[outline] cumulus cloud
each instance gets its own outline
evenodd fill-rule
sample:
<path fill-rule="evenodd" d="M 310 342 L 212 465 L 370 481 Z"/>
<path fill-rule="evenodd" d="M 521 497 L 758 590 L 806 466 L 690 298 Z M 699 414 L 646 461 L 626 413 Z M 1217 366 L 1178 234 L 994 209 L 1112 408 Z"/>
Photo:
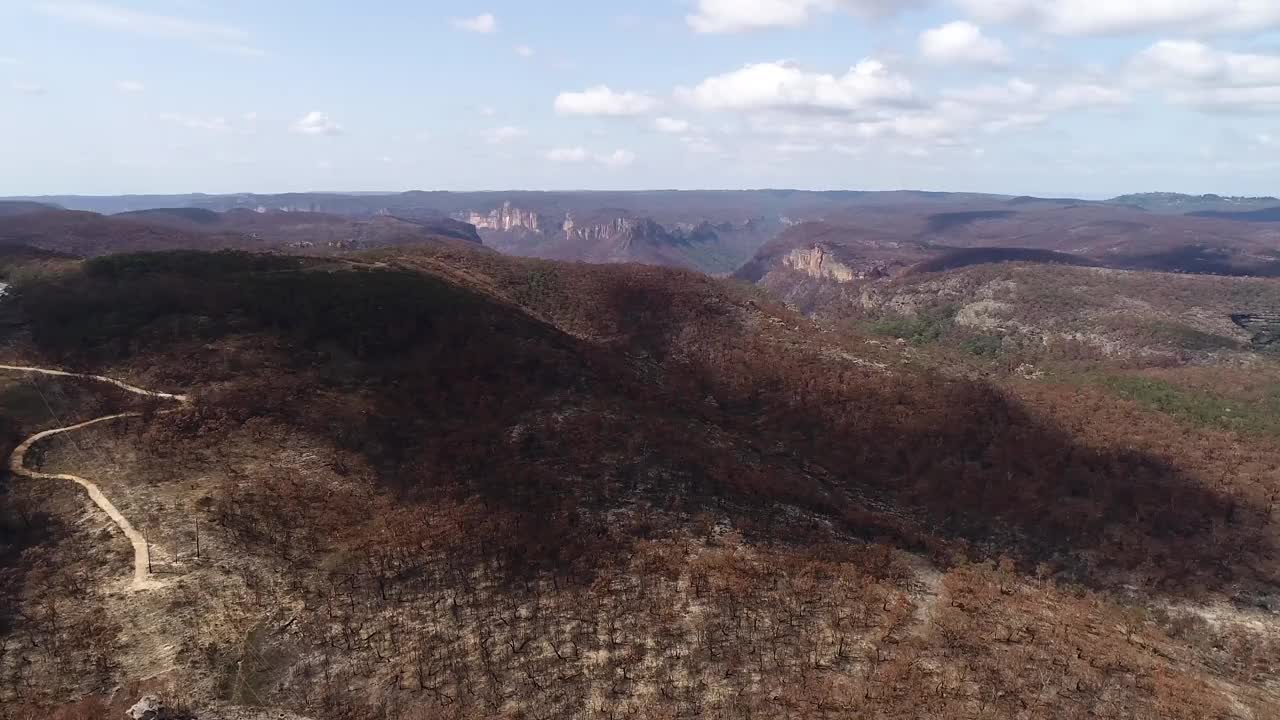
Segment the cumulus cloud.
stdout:
<path fill-rule="evenodd" d="M 1184 40 L 1163 40 L 1138 53 L 1129 66 L 1134 81 L 1147 86 L 1165 88 L 1171 101 L 1208 110 L 1262 111 L 1280 105 L 1280 55 L 1220 51 L 1201 42 Z"/>
<path fill-rule="evenodd" d="M 629 150 L 623 149 L 619 149 L 607 154 L 594 156 L 596 161 L 608 167 L 615 168 L 622 168 L 630 166 L 636 161 L 637 157 L 635 153 Z"/>
<path fill-rule="evenodd" d="M 775 151 L 782 154 L 809 154 L 817 152 L 820 148 L 818 144 L 808 143 L 784 142 L 773 147 Z"/>
<path fill-rule="evenodd" d="M 545 156 L 549 161 L 568 164 L 576 164 L 591 161 L 607 167 L 620 168 L 633 164 L 636 159 L 636 154 L 629 150 L 619 149 L 609 153 L 601 153 L 593 154 L 585 148 L 578 146 L 573 147 L 560 147 L 549 150 Z"/>
<path fill-rule="evenodd" d="M 1280 4 L 1271 0 L 954 0 L 975 17 L 987 22 L 1014 22 L 1028 25 L 1047 32 L 1063 35 L 1101 35 L 1173 30 L 1185 30 L 1195 32 L 1254 32 L 1280 28 Z"/>
<path fill-rule="evenodd" d="M 841 76 L 806 71 L 792 63 L 782 62 L 751 64 L 739 70 L 708 78 L 692 89 L 680 89 L 677 94 L 698 107 L 708 110 L 774 110 L 800 112 L 845 113 L 857 111 L 880 105 L 909 104 L 914 100 L 914 91 L 910 79 L 892 72 L 878 60 L 865 60 Z"/>
<path fill-rule="evenodd" d="M 231 123 L 223 116 L 195 116 L 177 113 L 165 113 L 160 116 L 162 120 L 180 125 L 188 129 L 212 132 L 224 132 L 231 129 Z"/>
<path fill-rule="evenodd" d="M 588 151 L 582 147 L 562 147 L 549 150 L 546 154 L 546 158 L 552 162 L 567 163 L 578 163 L 586 161 L 590 156 Z"/>
<path fill-rule="evenodd" d="M 608 117 L 625 117 L 643 115 L 657 108 L 659 104 L 657 100 L 647 95 L 634 92 L 616 92 L 604 84 L 579 92 L 566 92 L 559 94 L 554 103 L 555 111 L 563 115 L 603 116 Z"/>
<path fill-rule="evenodd" d="M 1124 89 L 1106 86 L 1094 83 L 1071 83 L 1058 88 L 1046 98 L 1046 108 L 1053 110 L 1071 110 L 1085 108 L 1114 107 L 1128 104 L 1131 100 L 1130 94 Z"/>
<path fill-rule="evenodd" d="M 661 132 L 671 134 L 684 134 L 690 131 L 692 126 L 690 122 L 686 120 L 668 117 L 659 117 L 654 121 L 655 128 Z"/>
<path fill-rule="evenodd" d="M 496 17 L 491 13 L 484 13 L 474 17 L 454 19 L 453 23 L 456 28 L 469 32 L 484 34 L 491 34 L 496 32 L 498 28 Z"/>
<path fill-rule="evenodd" d="M 235 26 L 180 17 L 138 11 L 98 2 L 82 1 L 48 1 L 37 3 L 36 8 L 47 15 L 66 21 L 98 28 L 107 31 L 191 41 L 208 48 L 248 56 L 259 56 L 266 53 L 248 44 L 250 37 L 248 32 Z"/>
<path fill-rule="evenodd" d="M 116 83 L 115 87 L 118 92 L 129 94 L 139 94 L 145 92 L 145 87 L 141 82 L 130 80 L 121 80 Z"/>
<path fill-rule="evenodd" d="M 1093 82 L 1072 82 L 1047 90 L 1020 78 L 1014 78 L 1002 84 L 980 86 L 972 88 L 947 90 L 944 94 L 945 102 L 955 106 L 965 106 L 976 109 L 1013 109 L 1027 116 L 1041 117 L 1045 113 L 1050 112 L 1125 105 L 1131 101 L 1130 92 L 1120 87 L 1112 87 Z"/>
<path fill-rule="evenodd" d="M 958 21 L 924 31 L 919 38 L 920 51 L 927 61 L 942 64 L 965 64 L 985 66 L 1002 66 L 1010 63 L 1010 54 L 1002 41 L 985 35 L 979 26 L 963 21 Z"/>
<path fill-rule="evenodd" d="M 1214 84 L 1237 87 L 1251 87 L 1280 85 L 1280 55 L 1253 54 L 1218 51 L 1201 42 L 1165 40 L 1155 44 L 1138 54 L 1133 63 L 1133 68 L 1142 76 L 1150 80 Z"/>
<path fill-rule="evenodd" d="M 1005 83 L 984 85 L 972 88 L 951 89 L 944 92 L 944 97 L 948 100 L 976 105 L 991 106 L 1024 105 L 1035 100 L 1039 96 L 1040 89 L 1037 85 L 1020 78 L 1013 78 Z"/>
<path fill-rule="evenodd" d="M 528 131 L 522 127 L 514 126 L 501 126 L 489 130 L 484 133 L 485 140 L 490 144 L 496 145 L 505 144 L 524 138 L 528 135 Z"/>
<path fill-rule="evenodd" d="M 1084 79 L 1046 88 L 1015 76 L 1004 82 L 946 90 L 937 99 L 906 105 L 881 104 L 853 113 L 750 113 L 747 126 L 756 136 L 779 139 L 794 152 L 797 148 L 820 143 L 825 147 L 840 146 L 862 152 L 867 148 L 881 146 L 891 152 L 972 147 L 977 140 L 987 134 L 1003 134 L 1043 124 L 1056 114 L 1130 103 L 1129 93 L 1121 86 L 1112 87 Z"/>
<path fill-rule="evenodd" d="M 1192 91 L 1178 91 L 1170 94 L 1170 100 L 1176 103 L 1191 106 L 1204 111 L 1231 113 L 1259 113 L 1280 111 L 1280 86 L 1269 86 L 1265 87 L 1240 87 L 1210 88 Z"/>
<path fill-rule="evenodd" d="M 687 151 L 698 154 L 719 154 L 722 150 L 715 142 L 708 138 L 703 136 L 685 136 L 681 138 Z"/>
<path fill-rule="evenodd" d="M 291 127 L 291 131 L 295 133 L 313 136 L 332 136 L 341 134 L 343 130 L 342 126 L 333 120 L 328 114 L 318 111 L 312 111 L 295 121 Z"/>
<path fill-rule="evenodd" d="M 699 0 L 697 11 L 686 18 L 688 25 L 698 33 L 733 33 L 804 26 L 819 14 L 842 10 L 865 16 L 879 16 L 888 14 L 915 3 L 914 0 Z"/>

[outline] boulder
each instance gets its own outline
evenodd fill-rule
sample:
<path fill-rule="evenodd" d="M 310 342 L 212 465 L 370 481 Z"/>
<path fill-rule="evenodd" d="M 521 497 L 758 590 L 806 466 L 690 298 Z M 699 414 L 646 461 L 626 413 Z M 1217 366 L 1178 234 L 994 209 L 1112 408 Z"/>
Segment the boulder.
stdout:
<path fill-rule="evenodd" d="M 170 720 L 172 715 L 159 698 L 149 695 L 143 697 L 132 707 L 126 713 L 126 717 L 130 720 Z"/>

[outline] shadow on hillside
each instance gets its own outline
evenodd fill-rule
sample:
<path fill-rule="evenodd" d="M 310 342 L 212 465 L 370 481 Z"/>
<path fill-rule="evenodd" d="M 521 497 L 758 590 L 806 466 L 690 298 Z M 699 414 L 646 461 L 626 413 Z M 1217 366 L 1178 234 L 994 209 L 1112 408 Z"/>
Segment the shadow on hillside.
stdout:
<path fill-rule="evenodd" d="M 599 344 L 581 340 L 481 293 L 424 274 L 227 255 L 178 254 L 97 261 L 86 273 L 23 289 L 18 297 L 37 341 L 49 355 L 83 363 L 177 360 L 171 353 L 233 335 L 279 338 L 283 353 L 253 359 L 255 371 L 237 379 L 238 391 L 204 399 L 203 413 L 238 424 L 258 416 L 304 429 L 366 459 L 397 506 L 469 508 L 468 530 L 458 536 L 478 562 L 499 559 L 510 574 L 571 573 L 581 578 L 623 557 L 637 540 L 689 527 L 689 519 L 705 512 L 727 515 L 753 539 L 819 547 L 843 535 L 885 539 L 914 550 L 933 549 L 956 558 L 1013 555 L 1028 569 L 1044 561 L 1084 582 L 1102 586 L 1136 573 L 1169 594 L 1238 582 L 1275 583 L 1270 564 L 1276 549 L 1267 514 L 1248 478 L 1224 478 L 1221 489 L 1179 472 L 1170 460 L 1138 452 L 1091 449 L 991 386 L 934 376 L 878 373 L 746 330 L 713 282 L 697 275 L 631 268 L 593 269 L 590 283 L 573 279 L 575 311 L 610 339 Z M 228 503 L 264 543 L 292 534 L 267 532 L 273 523 L 290 522 L 291 507 Z M 317 542 L 333 543 L 360 533 L 338 527 L 316 530 Z M 181 370 L 196 382 L 205 370 L 192 358 Z"/>
<path fill-rule="evenodd" d="M 1280 277 L 1280 260 L 1262 260 L 1252 257 L 1234 254 L 1226 249 L 1191 245 L 1151 254 L 1121 258 L 1114 266 L 1122 269 L 1226 276 L 1231 277 Z"/>
<path fill-rule="evenodd" d="M 1098 449 L 1079 445 L 1069 434 L 990 387 L 959 383 L 930 389 L 928 399 L 917 395 L 913 421 L 875 424 L 846 442 L 861 447 L 847 461 L 851 467 L 877 468 L 862 476 L 901 506 L 923 508 L 941 535 L 962 537 L 996 551 L 1006 548 L 1028 567 L 1046 560 L 1084 583 L 1105 585 L 1129 577 L 1149 579 L 1161 592 L 1184 593 L 1199 585 L 1213 587 L 1234 581 L 1274 585 L 1278 579 L 1270 565 L 1277 549 L 1267 510 L 1251 478 L 1219 478 L 1236 485 L 1211 488 L 1207 479 L 1192 477 L 1164 458 L 1133 450 Z M 844 482 L 862 483 L 854 473 Z"/>

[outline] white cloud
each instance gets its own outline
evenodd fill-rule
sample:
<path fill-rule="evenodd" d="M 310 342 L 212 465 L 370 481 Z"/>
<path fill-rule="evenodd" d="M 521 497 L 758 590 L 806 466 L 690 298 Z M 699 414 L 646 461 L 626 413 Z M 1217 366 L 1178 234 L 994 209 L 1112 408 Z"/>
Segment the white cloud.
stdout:
<path fill-rule="evenodd" d="M 1272 0 L 954 0 L 976 17 L 986 22 L 1017 22 L 1059 35 L 1101 35 L 1173 30 L 1184 30 L 1197 33 L 1212 32 L 1253 32 L 1280 28 L 1280 4 Z"/>
<path fill-rule="evenodd" d="M 532 58 L 537 52 L 529 45 L 521 44 L 523 45 L 517 45 L 514 50 L 518 56 L 525 58 Z"/>
<path fill-rule="evenodd" d="M 944 92 L 944 97 L 949 100 L 976 105 L 993 106 L 1023 105 L 1036 99 L 1040 91 L 1036 85 L 1020 78 L 1013 78 L 1001 85 L 985 85 L 973 88 L 959 89 L 951 89 Z"/>
<path fill-rule="evenodd" d="M 1218 51 L 1200 42 L 1164 40 L 1151 46 L 1134 58 L 1133 67 L 1139 75 L 1151 80 L 1185 83 L 1202 83 L 1236 87 L 1251 87 L 1280 85 L 1280 55 L 1249 54 Z"/>
<path fill-rule="evenodd" d="M 1212 88 L 1194 91 L 1180 91 L 1170 94 L 1170 100 L 1176 103 L 1191 106 L 1204 111 L 1217 112 L 1259 113 L 1280 111 L 1280 85 L 1266 87 L 1240 87 Z"/>
<path fill-rule="evenodd" d="M 37 3 L 36 8 L 46 14 L 67 21 L 95 27 L 108 31 L 155 37 L 192 41 L 208 48 L 248 56 L 259 56 L 265 54 L 262 50 L 247 44 L 250 38 L 247 32 L 235 26 L 139 11 L 98 2 L 82 1 L 49 1 Z"/>
<path fill-rule="evenodd" d="M 657 100 L 647 95 L 633 92 L 616 92 L 607 86 L 601 85 L 579 92 L 567 92 L 559 94 L 554 103 L 555 111 L 563 115 L 573 115 L 623 117 L 643 115 L 657 108 L 659 104 Z"/>
<path fill-rule="evenodd" d="M 931 62 L 942 64 L 967 64 L 985 66 L 1002 66 L 1010 63 L 1010 56 L 1006 47 L 1000 40 L 986 36 L 980 27 L 968 22 L 958 21 L 924 31 L 919 37 L 919 45 L 922 55 Z"/>
<path fill-rule="evenodd" d="M 585 148 L 578 146 L 573 147 L 559 147 L 549 150 L 545 155 L 546 159 L 553 162 L 569 164 L 577 164 L 592 161 L 610 168 L 621 168 L 631 165 L 636 159 L 636 155 L 632 151 L 620 149 L 610 153 L 603 153 L 593 154 Z"/>
<path fill-rule="evenodd" d="M 952 110 L 969 109 L 982 112 L 994 109 L 1018 111 L 1012 117 L 1033 117 L 1043 119 L 1047 112 L 1125 105 L 1131 101 L 1130 94 L 1122 88 L 1111 87 L 1094 82 L 1073 82 L 1045 91 L 1036 85 L 1019 78 L 1014 78 L 1001 85 L 986 85 L 964 89 L 953 89 L 944 92 L 944 106 L 950 105 Z"/>
<path fill-rule="evenodd" d="M 503 126 L 487 130 L 484 134 L 485 140 L 490 144 L 497 145 L 509 143 L 523 138 L 528 135 L 528 131 L 522 127 L 512 126 Z"/>
<path fill-rule="evenodd" d="M 799 143 L 785 142 L 775 146 L 774 150 L 779 153 L 784 154 L 809 154 L 817 152 L 820 148 L 818 145 L 810 143 Z"/>
<path fill-rule="evenodd" d="M 118 92 L 129 94 L 139 94 L 145 92 L 145 87 L 141 82 L 130 80 L 122 80 L 115 83 L 115 87 Z"/>
<path fill-rule="evenodd" d="M 33 96 L 45 95 L 47 89 L 41 84 L 23 81 L 15 81 L 11 83 L 12 89 L 18 93 Z"/>
<path fill-rule="evenodd" d="M 994 134 L 1041 125 L 1049 120 L 1049 114 L 1037 112 L 1017 112 L 1000 116 L 983 122 L 981 128 L 986 132 Z"/>
<path fill-rule="evenodd" d="M 706 137 L 698 136 L 686 136 L 681 139 L 688 151 L 699 154 L 717 154 L 721 152 L 721 148 L 715 143 Z"/>
<path fill-rule="evenodd" d="M 1135 82 L 1143 85 L 1166 88 L 1171 102 L 1215 111 L 1264 111 L 1280 105 L 1280 55 L 1273 55 L 1220 51 L 1198 41 L 1166 40 L 1155 43 L 1137 55 L 1130 64 L 1130 73 Z"/>
<path fill-rule="evenodd" d="M 329 136 L 340 135 L 343 131 L 343 127 L 332 119 L 328 114 L 318 111 L 311 111 L 293 123 L 290 128 L 293 133 L 315 136 Z"/>
<path fill-rule="evenodd" d="M 630 150 L 618 149 L 611 153 L 604 155 L 598 155 L 594 157 L 596 161 L 606 166 L 613 168 L 622 168 L 627 167 L 633 164 L 637 158 L 636 154 Z"/>
<path fill-rule="evenodd" d="M 941 114 L 929 113 L 903 115 L 887 119 L 857 123 L 853 127 L 855 136 L 865 139 L 874 139 L 884 137 L 918 140 L 938 140 L 947 137 L 956 131 L 956 123 L 951 119 Z"/>
<path fill-rule="evenodd" d="M 456 19 L 452 22 L 456 28 L 466 31 L 483 34 L 491 34 L 496 32 L 498 28 L 496 17 L 490 13 L 484 13 L 474 17 Z"/>
<path fill-rule="evenodd" d="M 914 91 L 910 79 L 892 72 L 880 61 L 864 60 L 842 76 L 808 72 L 789 62 L 763 63 L 748 65 L 739 70 L 706 79 L 695 88 L 678 90 L 677 94 L 700 108 L 708 110 L 778 110 L 798 112 L 848 113 L 877 106 L 910 104 L 914 99 Z"/>
<path fill-rule="evenodd" d="M 1103 107 L 1114 107 L 1128 104 L 1132 98 L 1126 90 L 1093 83 L 1071 83 L 1056 89 L 1048 96 L 1046 103 L 1048 108 L 1054 110 L 1068 110 Z"/>
<path fill-rule="evenodd" d="M 668 117 L 659 117 L 654 122 L 656 129 L 663 133 L 676 134 L 684 134 L 689 132 L 692 126 L 690 122 L 686 120 Z"/>
<path fill-rule="evenodd" d="M 224 132 L 230 130 L 231 126 L 225 117 L 217 116 L 193 116 L 176 113 L 164 113 L 159 117 L 164 121 L 178 124 L 189 129 L 213 132 Z"/>
<path fill-rule="evenodd" d="M 914 0 L 699 0 L 697 12 L 686 17 L 686 23 L 698 33 L 734 33 L 769 29 L 798 27 L 807 24 L 818 14 L 843 10 L 866 16 L 886 15 L 910 4 L 914 4 Z"/>
<path fill-rule="evenodd" d="M 772 146 L 777 151 L 797 152 L 810 145 L 845 149 L 832 151 L 843 153 L 866 152 L 869 148 L 942 150 L 971 146 L 985 134 L 1004 134 L 1046 123 L 1056 113 L 1120 105 L 1130 102 L 1128 91 L 1122 86 L 1109 86 L 1084 79 L 1045 89 L 1022 78 L 1013 77 L 1005 82 L 946 90 L 934 101 L 909 104 L 875 104 L 853 113 L 801 113 L 784 116 L 777 113 L 756 113 L 749 116 L 747 126 L 751 134 L 782 141 Z"/>
<path fill-rule="evenodd" d="M 585 148 L 579 147 L 561 147 L 549 150 L 546 154 L 546 158 L 552 162 L 565 163 L 578 163 L 586 161 L 589 157 L 589 153 Z"/>

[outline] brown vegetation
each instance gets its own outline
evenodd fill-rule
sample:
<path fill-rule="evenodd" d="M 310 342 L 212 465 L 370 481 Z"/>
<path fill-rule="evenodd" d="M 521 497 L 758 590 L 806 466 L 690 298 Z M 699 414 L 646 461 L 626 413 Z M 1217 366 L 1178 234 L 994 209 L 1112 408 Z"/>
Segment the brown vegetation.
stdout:
<path fill-rule="evenodd" d="M 183 637 L 183 668 L 218 700 L 292 707 L 327 717 L 1112 717 L 1225 718 L 1276 710 L 1273 645 L 1240 663 L 1227 662 L 1177 616 L 1151 616 L 1143 607 L 1269 596 L 1277 582 L 1274 512 L 1280 445 L 1241 445 L 1221 431 L 1190 427 L 1109 394 L 1062 385 L 999 386 L 888 365 L 902 355 L 827 333 L 754 290 L 687 273 L 636 267 L 579 267 L 444 249 L 369 255 L 358 262 L 198 253 L 114 257 L 88 262 L 80 272 L 28 280 L 14 289 L 32 354 L 58 364 L 115 371 L 198 394 L 192 409 L 104 432 L 104 447 L 133 447 L 148 459 L 122 470 L 120 506 L 152 526 L 180 576 L 200 579 L 139 602 L 188 602 L 205 635 Z M 185 554 L 187 517 L 196 517 L 218 551 L 216 568 Z M 168 492 L 180 523 L 127 498 L 145 484 Z M 34 658 L 48 616 L 35 616 L 12 633 Z M 77 675 L 88 691 L 128 677 L 109 651 L 102 676 Z M 21 684 L 5 685 L 25 701 L 67 699 L 67 691 Z M 84 462 L 51 448 L 53 464 Z M 194 495 L 177 478 L 202 477 Z"/>

